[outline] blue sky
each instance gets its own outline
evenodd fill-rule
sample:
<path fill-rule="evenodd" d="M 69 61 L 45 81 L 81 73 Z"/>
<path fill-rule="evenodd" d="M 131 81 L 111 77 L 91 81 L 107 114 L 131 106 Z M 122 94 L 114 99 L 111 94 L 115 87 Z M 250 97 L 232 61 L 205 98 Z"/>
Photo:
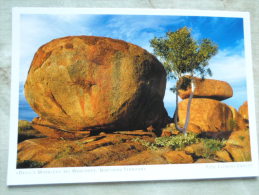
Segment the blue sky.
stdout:
<path fill-rule="evenodd" d="M 209 67 L 210 67 L 214 75 L 210 78 L 226 81 L 231 84 L 234 92 L 234 96 L 224 102 L 238 109 L 243 102 L 247 100 L 246 83 L 246 73 L 244 53 L 244 43 L 243 18 L 209 17 L 187 16 L 129 15 L 68 15 L 24 14 L 21 17 L 20 41 L 21 39 L 20 52 L 20 66 L 21 64 L 19 79 L 21 84 L 25 82 L 28 70 L 34 54 L 40 46 L 56 38 L 74 35 L 90 35 L 110 37 L 123 40 L 138 45 L 152 53 L 152 49 L 149 42 L 154 36 L 159 37 L 163 37 L 167 31 L 174 31 L 184 26 L 186 26 L 192 29 L 192 36 L 197 40 L 204 38 L 209 38 L 219 45 L 219 53 L 211 59 Z M 172 116 L 175 106 L 175 95 L 169 90 L 174 84 L 175 80 L 168 80 L 164 101 L 168 113 Z M 21 85 L 20 90 L 20 107 L 26 104 L 23 94 L 23 88 Z M 33 114 L 30 112 L 26 118 L 21 108 L 20 109 L 19 119 L 29 119 Z"/>

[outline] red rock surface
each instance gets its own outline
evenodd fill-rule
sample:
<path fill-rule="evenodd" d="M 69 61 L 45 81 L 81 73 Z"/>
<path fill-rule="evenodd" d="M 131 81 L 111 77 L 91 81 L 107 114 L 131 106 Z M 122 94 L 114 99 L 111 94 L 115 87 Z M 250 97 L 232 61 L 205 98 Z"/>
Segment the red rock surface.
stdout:
<path fill-rule="evenodd" d="M 183 151 L 170 151 L 168 152 L 167 152 L 163 155 L 164 157 L 167 161 L 168 162 L 172 164 L 180 164 L 193 163 L 193 159 L 192 156 L 187 154 Z"/>
<path fill-rule="evenodd" d="M 229 98 L 233 96 L 233 92 L 232 88 L 227 82 L 223 81 L 216 80 L 212 79 L 206 79 L 194 78 L 195 88 L 194 94 L 194 98 L 206 98 L 218 100 L 224 100 Z M 189 98 L 191 91 L 191 86 L 190 86 L 186 89 L 188 90 L 179 90 L 179 97 L 181 97 L 183 99 Z"/>
<path fill-rule="evenodd" d="M 233 160 L 233 161 L 238 162 L 247 161 L 251 161 L 251 151 L 250 140 L 249 131 L 247 130 L 243 131 L 234 131 L 229 138 L 224 149 L 228 152 Z"/>
<path fill-rule="evenodd" d="M 195 133 L 208 132 L 212 132 L 231 131 L 230 124 L 233 117 L 231 109 L 225 104 L 215 100 L 203 98 L 193 98 L 192 100 L 190 112 L 190 122 L 188 127 L 188 131 L 195 132 Z M 185 99 L 179 103 L 179 124 L 184 124 L 185 122 L 188 99 Z"/>
<path fill-rule="evenodd" d="M 138 154 L 146 150 L 146 147 L 141 144 L 141 143 L 134 140 L 137 137 L 143 140 L 150 141 L 154 140 L 155 135 L 153 133 L 140 131 L 133 131 L 133 133 L 127 132 L 117 132 L 110 134 L 101 133 L 101 135 L 84 138 L 76 140 L 66 140 L 50 138 L 43 138 L 27 140 L 23 142 L 18 145 L 18 162 L 28 161 L 40 163 L 45 167 L 60 167 L 83 166 L 113 165 L 130 157 Z"/>
<path fill-rule="evenodd" d="M 248 101 L 244 102 L 242 106 L 240 106 L 238 112 L 239 110 L 239 112 L 243 117 L 244 119 L 248 120 L 249 119 L 248 110 L 248 102 L 246 102 Z"/>
<path fill-rule="evenodd" d="M 231 109 L 233 117 L 233 119 L 231 123 L 232 123 L 232 126 L 233 130 L 246 130 L 248 126 L 248 122 L 243 117 L 236 109 L 230 106 L 228 107 Z"/>
<path fill-rule="evenodd" d="M 145 50 L 135 45 L 119 40 L 109 38 L 89 36 L 72 36 L 53 40 L 39 48 L 35 55 L 30 68 L 25 86 L 25 94 L 26 98 L 33 109 L 44 123 L 43 127 L 38 127 L 43 124 L 34 121 L 35 128 L 45 134 L 47 130 L 42 128 L 47 126 L 55 137 L 59 132 L 55 134 L 53 129 L 57 129 L 67 131 L 74 131 L 102 129 L 115 129 L 119 130 L 126 129 L 139 129 L 163 122 L 167 115 L 163 102 L 166 80 L 166 73 L 161 63 L 152 55 Z"/>

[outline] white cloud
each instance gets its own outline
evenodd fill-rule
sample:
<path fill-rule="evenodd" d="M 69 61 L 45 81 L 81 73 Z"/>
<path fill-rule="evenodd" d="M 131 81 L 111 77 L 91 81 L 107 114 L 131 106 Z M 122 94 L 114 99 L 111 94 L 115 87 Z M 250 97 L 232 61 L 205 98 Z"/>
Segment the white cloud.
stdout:
<path fill-rule="evenodd" d="M 226 81 L 233 84 L 241 81 L 246 79 L 246 70 L 245 59 L 243 56 L 235 54 L 231 54 L 234 53 L 230 50 L 222 50 L 224 51 L 219 51 L 219 52 L 210 62 L 210 67 L 212 71 L 213 75 L 212 78 L 220 80 Z"/>
<path fill-rule="evenodd" d="M 91 20 L 91 16 L 84 15 L 84 17 L 80 17 L 80 15 L 24 15 L 21 19 L 21 45 L 20 50 L 21 54 L 20 63 L 22 68 L 20 70 L 20 81 L 24 81 L 27 77 L 27 73 L 34 55 L 40 46 L 56 38 L 67 36 L 76 35 L 90 35 L 93 33 L 87 25 L 81 25 L 84 23 Z"/>

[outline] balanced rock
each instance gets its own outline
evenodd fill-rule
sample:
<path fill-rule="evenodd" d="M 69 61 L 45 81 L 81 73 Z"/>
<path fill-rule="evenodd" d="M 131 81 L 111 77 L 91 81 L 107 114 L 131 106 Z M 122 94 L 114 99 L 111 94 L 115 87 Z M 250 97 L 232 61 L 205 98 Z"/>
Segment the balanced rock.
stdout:
<path fill-rule="evenodd" d="M 248 102 L 246 101 L 243 103 L 244 104 L 239 107 L 239 112 L 243 117 L 246 121 L 247 120 L 249 119 L 248 110 Z"/>
<path fill-rule="evenodd" d="M 230 108 L 225 104 L 219 101 L 210 99 L 202 98 L 193 98 L 191 103 L 190 112 L 190 122 L 188 127 L 188 131 L 194 132 L 196 133 L 207 132 L 211 132 L 215 133 L 216 132 L 228 131 L 232 130 L 230 125 L 233 118 L 232 112 Z M 179 123 L 180 125 L 185 123 L 187 108 L 188 100 L 190 99 L 185 99 L 179 103 L 179 109 L 178 113 L 179 117 Z"/>
<path fill-rule="evenodd" d="M 194 96 L 192 97 L 197 98 L 207 98 L 212 99 L 219 100 L 219 101 L 227 99 L 233 96 L 233 91 L 231 86 L 226 82 L 217 80 L 209 79 L 203 79 L 195 77 L 194 80 L 195 85 Z M 191 86 L 189 85 L 186 90 L 181 89 L 180 91 L 179 89 L 179 96 L 183 99 L 189 98 L 189 97 L 191 93 Z"/>
<path fill-rule="evenodd" d="M 168 116 L 163 104 L 163 99 L 165 91 L 166 79 L 166 73 L 161 63 L 152 55 L 145 50 L 135 45 L 119 40 L 109 38 L 90 36 L 71 36 L 53 40 L 39 48 L 34 57 L 28 75 L 25 86 L 25 94 L 26 98 L 33 109 L 40 117 L 42 127 L 57 129 L 68 132 L 101 129 L 126 129 L 130 130 L 135 129 L 140 129 L 158 123 L 162 123 Z M 37 125 L 38 118 L 33 124 Z"/>

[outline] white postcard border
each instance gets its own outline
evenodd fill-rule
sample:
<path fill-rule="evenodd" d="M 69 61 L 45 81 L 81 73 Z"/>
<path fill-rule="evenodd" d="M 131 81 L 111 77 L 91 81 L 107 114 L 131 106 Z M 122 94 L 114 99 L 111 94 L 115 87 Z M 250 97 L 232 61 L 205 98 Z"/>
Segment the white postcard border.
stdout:
<path fill-rule="evenodd" d="M 252 64 L 250 26 L 249 13 L 245 12 L 211 11 L 189 10 L 155 9 L 135 9 L 115 8 L 61 8 L 13 8 L 12 39 L 12 60 L 11 93 L 9 151 L 7 185 L 22 185 L 51 184 L 107 182 L 141 181 L 164 180 L 206 179 L 221 178 L 250 177 L 258 176 L 258 157 L 257 140 L 254 99 L 253 70 Z M 244 28 L 245 55 L 247 71 L 247 84 L 249 108 L 251 149 L 252 157 L 252 162 L 217 163 L 193 164 L 151 165 L 108 166 L 61 168 L 50 168 L 16 169 L 17 150 L 18 128 L 19 73 L 20 23 L 20 15 L 25 14 L 114 14 L 147 15 L 166 15 L 189 16 L 233 17 L 243 18 Z"/>

